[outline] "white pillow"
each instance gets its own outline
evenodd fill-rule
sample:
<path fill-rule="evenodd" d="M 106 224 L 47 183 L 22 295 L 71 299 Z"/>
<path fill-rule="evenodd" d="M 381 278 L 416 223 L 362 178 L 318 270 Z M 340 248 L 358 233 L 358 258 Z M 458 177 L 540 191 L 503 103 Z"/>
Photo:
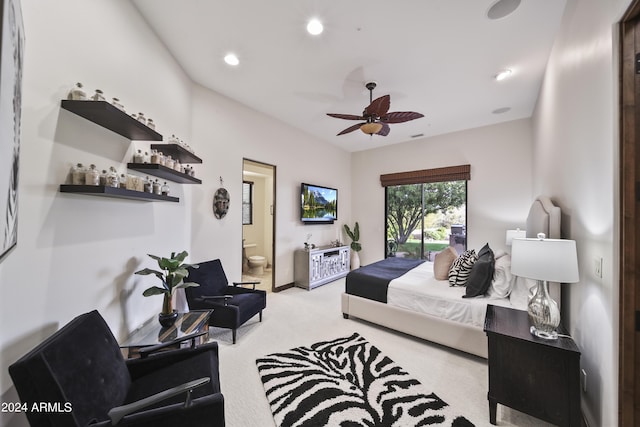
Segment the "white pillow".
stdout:
<path fill-rule="evenodd" d="M 494 274 L 492 282 L 488 292 L 491 297 L 496 298 L 505 298 L 511 295 L 513 283 L 513 276 L 510 269 L 511 263 L 510 255 L 502 253 L 500 257 L 496 257 Z"/>

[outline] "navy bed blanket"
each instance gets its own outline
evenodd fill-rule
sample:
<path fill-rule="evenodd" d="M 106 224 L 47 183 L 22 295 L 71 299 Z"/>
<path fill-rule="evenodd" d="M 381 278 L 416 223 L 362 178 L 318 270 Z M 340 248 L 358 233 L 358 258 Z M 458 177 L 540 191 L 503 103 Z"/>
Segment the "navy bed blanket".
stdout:
<path fill-rule="evenodd" d="M 357 296 L 381 302 L 387 303 L 387 291 L 389 282 L 424 262 L 426 260 L 389 257 L 385 259 L 352 271 L 346 277 L 346 293 Z"/>

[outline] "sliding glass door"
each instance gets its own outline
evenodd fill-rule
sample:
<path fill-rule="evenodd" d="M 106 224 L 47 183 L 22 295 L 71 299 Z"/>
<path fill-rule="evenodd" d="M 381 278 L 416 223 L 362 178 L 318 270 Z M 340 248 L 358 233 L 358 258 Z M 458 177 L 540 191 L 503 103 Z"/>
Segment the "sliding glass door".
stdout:
<path fill-rule="evenodd" d="M 433 261 L 435 254 L 448 246 L 452 246 L 460 253 L 466 249 L 466 199 L 467 189 L 466 180 L 388 186 L 385 187 L 386 199 L 386 236 L 387 242 L 386 255 Z"/>

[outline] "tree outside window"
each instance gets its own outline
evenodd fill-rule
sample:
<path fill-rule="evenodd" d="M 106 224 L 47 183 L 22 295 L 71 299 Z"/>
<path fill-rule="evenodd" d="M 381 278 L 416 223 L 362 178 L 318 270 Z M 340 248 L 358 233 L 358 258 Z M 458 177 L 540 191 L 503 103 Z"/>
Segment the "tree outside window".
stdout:
<path fill-rule="evenodd" d="M 467 189 L 466 180 L 386 186 L 386 222 L 387 256 L 400 256 L 427 259 L 433 261 L 434 254 L 451 245 L 459 252 L 466 250 L 466 197 Z"/>

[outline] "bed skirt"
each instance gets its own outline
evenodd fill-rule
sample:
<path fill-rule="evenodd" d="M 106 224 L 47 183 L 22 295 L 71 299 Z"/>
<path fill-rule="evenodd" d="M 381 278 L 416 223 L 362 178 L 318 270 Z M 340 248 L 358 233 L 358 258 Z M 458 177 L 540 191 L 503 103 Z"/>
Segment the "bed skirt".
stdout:
<path fill-rule="evenodd" d="M 342 312 L 345 317 L 351 316 L 449 347 L 487 359 L 488 353 L 487 337 L 483 329 L 436 317 L 427 314 L 423 314 L 348 294 L 342 293 Z"/>

